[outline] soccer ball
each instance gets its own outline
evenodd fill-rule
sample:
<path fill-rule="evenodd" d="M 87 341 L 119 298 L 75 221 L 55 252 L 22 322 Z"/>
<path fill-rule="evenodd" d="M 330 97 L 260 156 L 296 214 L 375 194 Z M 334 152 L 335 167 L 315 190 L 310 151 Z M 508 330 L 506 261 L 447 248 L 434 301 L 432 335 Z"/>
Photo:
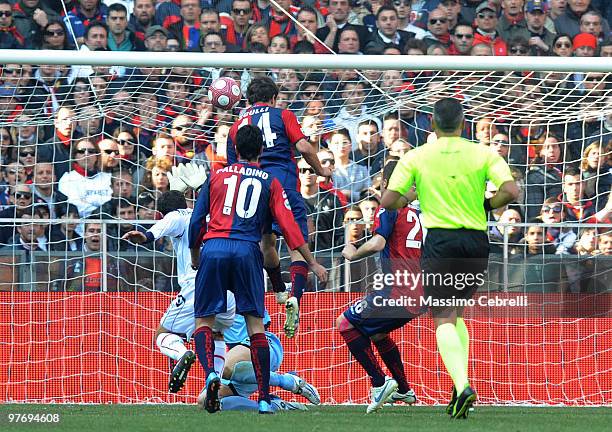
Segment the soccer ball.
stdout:
<path fill-rule="evenodd" d="M 227 77 L 222 77 L 213 81 L 208 90 L 208 96 L 211 103 L 218 108 L 225 110 L 229 110 L 235 106 L 241 99 L 241 91 L 239 85 L 234 79 Z"/>

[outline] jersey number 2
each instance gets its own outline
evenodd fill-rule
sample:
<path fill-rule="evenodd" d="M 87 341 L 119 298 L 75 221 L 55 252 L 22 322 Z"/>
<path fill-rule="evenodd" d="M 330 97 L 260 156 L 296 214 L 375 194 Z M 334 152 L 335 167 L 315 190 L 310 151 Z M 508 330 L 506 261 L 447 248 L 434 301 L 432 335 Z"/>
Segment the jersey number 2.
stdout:
<path fill-rule="evenodd" d="M 240 218 L 247 219 L 253 217 L 256 212 L 262 188 L 261 182 L 257 179 L 252 177 L 246 179 L 240 183 L 240 187 L 238 189 L 238 196 L 236 202 L 236 213 Z M 223 210 L 223 214 L 227 215 L 231 215 L 238 178 L 234 175 L 224 179 L 224 183 L 228 188 L 226 193 Z M 248 204 L 246 202 L 248 191 L 252 187 L 253 189 Z"/>
<path fill-rule="evenodd" d="M 410 223 L 414 222 L 412 229 L 408 233 L 406 240 L 406 245 L 405 243 L 406 248 L 412 248 L 421 249 L 421 241 L 415 239 L 417 234 L 421 229 L 420 219 L 417 214 L 413 211 L 409 210 L 406 215 L 407 217 L 407 222 Z"/>

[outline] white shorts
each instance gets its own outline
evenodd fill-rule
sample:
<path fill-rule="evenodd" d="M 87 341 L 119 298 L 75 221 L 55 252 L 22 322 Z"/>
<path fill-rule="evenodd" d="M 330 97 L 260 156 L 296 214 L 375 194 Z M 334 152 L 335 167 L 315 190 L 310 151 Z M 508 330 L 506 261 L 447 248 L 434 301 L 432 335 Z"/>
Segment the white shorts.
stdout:
<path fill-rule="evenodd" d="M 167 310 L 161 319 L 160 325 L 170 332 L 176 334 L 185 335 L 186 339 L 190 340 L 195 328 L 194 305 L 194 286 L 192 285 L 185 289 L 184 287 L 174 300 L 170 304 Z M 231 327 L 233 324 L 235 313 L 235 299 L 233 293 L 229 291 L 227 293 L 227 311 L 216 315 L 213 327 L 213 331 L 222 332 Z"/>

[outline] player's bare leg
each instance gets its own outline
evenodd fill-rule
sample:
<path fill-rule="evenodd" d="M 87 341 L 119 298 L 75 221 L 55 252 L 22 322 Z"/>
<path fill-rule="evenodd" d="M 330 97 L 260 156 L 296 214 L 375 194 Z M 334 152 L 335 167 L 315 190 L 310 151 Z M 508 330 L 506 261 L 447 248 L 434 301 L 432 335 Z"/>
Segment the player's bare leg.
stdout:
<path fill-rule="evenodd" d="M 342 313 L 336 320 L 336 325 L 348 348 L 351 353 L 364 369 L 370 378 L 372 386 L 370 392 L 370 403 L 366 409 L 366 413 L 372 413 L 378 411 L 397 389 L 398 385 L 396 381 L 390 377 L 386 377 L 380 365 L 374 355 L 370 339 L 352 325 Z"/>
<path fill-rule="evenodd" d="M 207 317 L 200 317 L 196 318 L 196 329 L 194 333 L 194 339 L 198 358 L 205 372 L 206 378 L 205 397 L 198 398 L 198 402 L 202 408 L 206 409 L 210 414 L 220 410 L 219 398 L 218 393 L 221 385 L 220 378 L 214 368 L 214 353 L 215 349 L 213 328 L 215 316 L 209 316 Z"/>
<path fill-rule="evenodd" d="M 284 329 L 285 335 L 289 338 L 294 337 L 297 332 L 299 325 L 299 307 L 301 298 L 306 286 L 309 268 L 301 254 L 297 251 L 290 251 L 291 263 L 290 269 L 292 285 L 291 288 L 291 296 L 287 298 L 285 287 L 280 278 L 274 277 L 278 282 L 274 282 L 271 273 L 275 273 L 277 268 L 280 277 L 280 263 L 276 247 L 276 236 L 273 234 L 267 234 L 262 237 L 261 246 L 264 257 L 264 266 L 270 276 L 276 296 L 277 302 L 285 304 L 286 319 L 285 318 Z M 274 266 L 275 270 L 271 270 Z"/>
<path fill-rule="evenodd" d="M 172 393 L 177 393 L 182 389 L 187 378 L 190 368 L 197 358 L 193 351 L 186 348 L 182 337 L 169 331 L 161 325 L 157 329 L 155 335 L 155 342 L 161 352 L 169 358 L 170 366 L 169 391 Z"/>
<path fill-rule="evenodd" d="M 452 418 L 467 418 L 470 409 L 477 397 L 468 380 L 467 363 L 469 352 L 469 335 L 463 321 L 463 307 L 453 308 L 432 308 L 432 314 L 436 331 L 436 337 L 440 354 L 447 370 L 451 376 L 454 384 L 453 395 L 456 399 L 451 410 L 447 409 Z M 451 405 L 453 401 L 451 397 Z"/>
<path fill-rule="evenodd" d="M 258 392 L 259 414 L 274 414 L 271 404 L 269 389 L 270 383 L 270 351 L 268 341 L 265 335 L 265 330 L 262 318 L 247 314 L 244 315 L 250 340 L 250 345 L 251 361 L 254 369 L 258 387 Z"/>
<path fill-rule="evenodd" d="M 275 294 L 276 298 L 278 304 L 285 304 L 288 298 L 286 287 L 282 279 L 280 264 L 280 259 L 276 249 L 277 239 L 274 233 L 262 235 L 261 248 L 264 259 L 264 268 L 271 282 L 272 288 Z"/>

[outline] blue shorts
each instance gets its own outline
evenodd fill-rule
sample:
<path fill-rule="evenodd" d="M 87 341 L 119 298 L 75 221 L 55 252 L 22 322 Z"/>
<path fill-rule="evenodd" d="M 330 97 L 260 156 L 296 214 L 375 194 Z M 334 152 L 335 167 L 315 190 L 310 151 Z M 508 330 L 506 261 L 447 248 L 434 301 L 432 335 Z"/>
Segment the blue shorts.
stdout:
<path fill-rule="evenodd" d="M 388 333 L 402 327 L 418 315 L 414 314 L 403 308 L 389 308 L 385 309 L 378 306 L 374 303 L 374 296 L 382 296 L 386 297 L 383 291 L 374 291 L 359 299 L 344 312 L 344 316 L 351 324 L 365 335 L 369 337 L 381 333 Z"/>
<path fill-rule="evenodd" d="M 196 318 L 212 316 L 227 311 L 227 291 L 234 292 L 237 314 L 247 314 L 263 318 L 265 313 L 264 296 L 263 257 L 258 243 L 247 241 L 223 238 L 215 238 L 206 241 L 201 249 L 200 267 L 196 275 L 195 284 L 195 291 L 194 314 Z"/>
<path fill-rule="evenodd" d="M 308 240 L 308 235 L 307 212 L 303 197 L 299 192 L 291 190 L 285 190 L 295 220 L 304 238 L 304 242 Z M 271 229 L 263 230 L 267 233 L 273 232 L 278 236 L 282 235 L 281 226 L 274 220 L 272 223 Z"/>

